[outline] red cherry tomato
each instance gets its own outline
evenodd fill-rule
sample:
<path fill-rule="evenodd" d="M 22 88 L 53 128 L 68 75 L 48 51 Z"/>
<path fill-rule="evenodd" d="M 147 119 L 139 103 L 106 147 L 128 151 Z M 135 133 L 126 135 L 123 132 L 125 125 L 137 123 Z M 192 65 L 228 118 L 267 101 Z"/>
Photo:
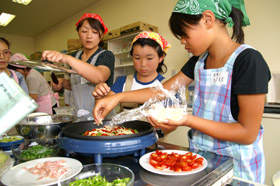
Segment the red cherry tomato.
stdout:
<path fill-rule="evenodd" d="M 192 169 L 192 167 L 190 166 L 186 166 L 188 167 L 183 168 L 183 171 L 191 171 Z"/>
<path fill-rule="evenodd" d="M 173 152 L 168 154 L 168 153 L 160 151 L 161 150 L 156 150 L 156 152 L 150 154 L 150 164 L 155 168 L 161 170 L 167 169 L 175 171 L 175 172 L 190 171 L 199 167 L 203 165 L 203 163 L 204 159 L 201 157 L 197 158 L 197 155 L 192 153 L 193 152 L 189 152 L 185 154 L 180 154 Z"/>
<path fill-rule="evenodd" d="M 196 169 L 197 168 L 201 166 L 197 163 L 195 163 L 192 165 L 192 169 Z"/>
<path fill-rule="evenodd" d="M 158 164 L 158 162 L 152 159 L 150 159 L 150 164 L 153 166 L 157 166 Z"/>
<path fill-rule="evenodd" d="M 173 170 L 176 172 L 182 172 L 182 168 L 181 167 L 177 167 Z"/>
<path fill-rule="evenodd" d="M 162 151 L 158 150 L 156 150 L 156 154 L 161 155 L 162 153 Z"/>

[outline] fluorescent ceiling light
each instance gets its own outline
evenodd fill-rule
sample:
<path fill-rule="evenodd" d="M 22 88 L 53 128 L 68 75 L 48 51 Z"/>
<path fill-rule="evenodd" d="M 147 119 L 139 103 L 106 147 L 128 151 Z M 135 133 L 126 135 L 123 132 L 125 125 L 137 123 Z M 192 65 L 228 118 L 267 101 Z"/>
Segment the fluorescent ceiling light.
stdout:
<path fill-rule="evenodd" d="M 27 5 L 33 0 L 12 0 L 13 2 L 21 4 Z"/>
<path fill-rule="evenodd" d="M 9 24 L 15 17 L 15 15 L 9 14 L 2 12 L 0 16 L 0 26 L 5 26 Z"/>

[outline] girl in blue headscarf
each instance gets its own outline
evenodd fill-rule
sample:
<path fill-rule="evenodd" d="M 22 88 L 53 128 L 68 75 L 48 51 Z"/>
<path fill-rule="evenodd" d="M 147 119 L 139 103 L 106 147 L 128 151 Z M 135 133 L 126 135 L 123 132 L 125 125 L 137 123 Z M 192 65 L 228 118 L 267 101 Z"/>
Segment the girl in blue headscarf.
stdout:
<path fill-rule="evenodd" d="M 265 100 L 265 95 L 268 91 L 268 83 L 270 79 L 270 71 L 267 64 L 260 53 L 255 49 L 244 43 L 244 34 L 241 26 L 249 25 L 249 20 L 246 13 L 243 0 L 179 0 L 176 5 L 169 21 L 169 25 L 173 33 L 181 42 L 185 49 L 193 55 L 177 74 L 164 84 L 164 88 L 170 89 L 176 80 L 180 81 L 182 85 L 188 86 L 192 82 L 196 83 L 192 108 L 192 115 L 184 115 L 181 119 L 176 121 L 168 120 L 164 122 L 158 122 L 154 117 L 147 118 L 155 128 L 165 128 L 171 131 L 178 126 L 186 126 L 192 128 L 189 133 L 190 148 L 213 152 L 220 155 L 229 156 L 233 158 L 234 168 L 234 176 L 250 180 L 257 182 L 264 183 L 265 177 L 265 166 L 263 146 L 263 128 L 261 123 Z M 119 102 L 145 102 L 156 93 L 148 89 L 130 92 L 126 92 L 118 94 L 99 100 L 94 110 L 94 116 L 97 121 L 102 118 Z M 233 28 L 232 36 L 228 35 L 227 25 Z"/>

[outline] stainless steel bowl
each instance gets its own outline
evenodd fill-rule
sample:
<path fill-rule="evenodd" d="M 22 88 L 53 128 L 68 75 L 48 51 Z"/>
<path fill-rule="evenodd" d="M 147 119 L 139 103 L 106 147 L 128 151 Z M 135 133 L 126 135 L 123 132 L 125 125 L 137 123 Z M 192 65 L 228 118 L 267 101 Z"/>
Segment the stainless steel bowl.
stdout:
<path fill-rule="evenodd" d="M 61 130 L 61 129 L 64 125 L 72 123 L 75 119 L 76 118 L 72 115 L 68 114 L 57 114 L 55 115 L 32 116 L 28 116 L 25 118 L 15 126 L 18 133 L 22 136 L 27 139 L 48 138 L 57 138 L 57 136 Z"/>

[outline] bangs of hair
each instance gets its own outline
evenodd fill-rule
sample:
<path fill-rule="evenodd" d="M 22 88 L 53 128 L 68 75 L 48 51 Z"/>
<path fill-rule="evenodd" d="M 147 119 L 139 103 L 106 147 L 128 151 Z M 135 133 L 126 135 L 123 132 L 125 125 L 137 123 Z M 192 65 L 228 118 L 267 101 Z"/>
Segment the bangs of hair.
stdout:
<path fill-rule="evenodd" d="M 130 53 L 130 55 L 133 56 L 133 47 L 137 45 L 141 45 L 139 46 L 143 47 L 147 45 L 153 48 L 154 48 L 157 53 L 159 57 L 161 57 L 167 54 L 162 50 L 162 49 L 159 43 L 152 39 L 148 38 L 139 38 L 133 43 Z M 167 67 L 164 63 L 164 58 L 161 63 L 159 63 L 156 71 L 159 73 L 163 74 L 167 72 Z"/>
<path fill-rule="evenodd" d="M 161 47 L 159 43 L 158 43 L 152 39 L 148 38 L 139 38 L 133 43 L 130 53 L 132 57 L 133 53 L 133 46 L 140 45 L 142 47 L 146 46 L 147 45 L 155 49 L 157 52 L 160 58 L 164 53 L 164 52 Z"/>
<path fill-rule="evenodd" d="M 103 34 L 105 30 L 101 23 L 97 20 L 92 18 L 87 18 L 88 21 L 90 25 L 93 29 L 95 29 L 100 32 L 101 30 Z"/>
<path fill-rule="evenodd" d="M 182 35 L 188 37 L 185 31 L 185 29 L 190 27 L 190 25 L 197 25 L 200 20 L 202 16 L 203 15 L 191 15 L 180 13 L 173 12 L 169 20 L 169 26 L 174 36 L 178 39 L 180 39 Z"/>
<path fill-rule="evenodd" d="M 84 21 L 87 20 L 91 27 L 99 32 L 101 31 L 103 34 L 105 30 L 101 23 L 97 20 L 93 18 L 87 18 L 83 20 L 78 24 L 78 25 L 76 29 L 78 31 L 81 27 Z"/>

